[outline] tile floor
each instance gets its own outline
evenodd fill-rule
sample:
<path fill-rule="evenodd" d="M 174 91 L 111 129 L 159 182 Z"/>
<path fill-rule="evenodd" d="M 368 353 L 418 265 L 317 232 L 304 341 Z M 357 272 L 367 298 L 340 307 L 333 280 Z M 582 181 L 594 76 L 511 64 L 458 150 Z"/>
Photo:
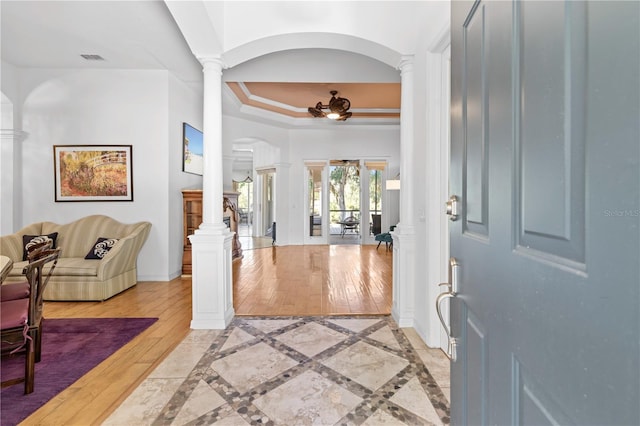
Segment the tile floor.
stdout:
<path fill-rule="evenodd" d="M 389 316 L 363 317 L 236 317 L 226 330 L 192 330 L 188 336 L 103 424 L 108 425 L 247 425 L 426 425 L 449 424 L 449 362 L 441 351 L 427 348 L 413 329 L 400 329 Z"/>

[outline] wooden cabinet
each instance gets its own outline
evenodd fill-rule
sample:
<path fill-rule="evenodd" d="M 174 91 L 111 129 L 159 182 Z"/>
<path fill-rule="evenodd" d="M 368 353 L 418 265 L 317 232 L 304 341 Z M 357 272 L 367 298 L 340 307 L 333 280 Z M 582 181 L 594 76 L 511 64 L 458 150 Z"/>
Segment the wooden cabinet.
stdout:
<path fill-rule="evenodd" d="M 195 230 L 199 227 L 202 222 L 202 190 L 183 190 L 183 248 L 182 271 L 183 275 L 192 275 L 192 267 L 191 244 L 187 236 L 194 234 Z"/>
<path fill-rule="evenodd" d="M 183 198 L 183 248 L 182 271 L 183 275 L 192 275 L 192 261 L 191 244 L 187 236 L 194 234 L 202 222 L 202 190 L 189 189 L 182 190 Z M 232 255 L 233 259 L 242 257 L 242 253 L 241 244 L 238 237 L 238 227 L 239 217 L 237 209 L 238 193 L 232 192 L 226 192 L 223 194 L 222 207 L 224 220 L 235 234 L 232 241 Z"/>

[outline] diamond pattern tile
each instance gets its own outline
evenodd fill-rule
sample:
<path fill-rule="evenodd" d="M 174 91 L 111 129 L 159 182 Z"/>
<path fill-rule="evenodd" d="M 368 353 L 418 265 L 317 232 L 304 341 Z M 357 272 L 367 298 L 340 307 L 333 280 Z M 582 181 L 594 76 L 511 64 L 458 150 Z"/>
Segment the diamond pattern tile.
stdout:
<path fill-rule="evenodd" d="M 403 350 L 401 346 L 393 334 L 393 333 L 389 327 L 386 326 L 381 328 L 377 332 L 371 333 L 368 337 L 377 341 L 393 349 L 400 351 Z"/>
<path fill-rule="evenodd" d="M 356 318 L 358 319 L 350 318 L 341 318 L 337 319 L 329 319 L 328 321 L 339 326 L 355 332 L 360 332 L 378 322 L 376 319 L 368 319 Z"/>
<path fill-rule="evenodd" d="M 296 365 L 296 361 L 278 351 L 263 343 L 259 343 L 215 361 L 211 365 L 212 369 L 233 386 L 242 392 L 245 392 L 250 389 L 271 379 L 280 373 Z"/>
<path fill-rule="evenodd" d="M 163 374 L 173 377 L 177 368 L 161 365 L 103 424 L 212 425 L 352 425 L 449 425 L 449 403 L 442 390 L 423 362 L 405 334 L 389 316 L 346 317 L 236 317 L 227 329 L 216 333 L 204 334 L 202 330 L 196 330 L 173 352 L 180 355 L 201 346 L 209 338 L 209 346 L 202 351 L 199 359 L 183 379 L 164 380 Z M 167 357 L 167 362 L 175 363 L 178 356 Z M 425 345 L 420 351 L 428 350 Z"/>
<path fill-rule="evenodd" d="M 429 401 L 427 393 L 422 386 L 417 378 L 413 378 L 405 385 L 396 392 L 390 399 L 390 401 L 414 413 L 423 419 L 436 424 L 439 420 L 437 413 Z"/>
<path fill-rule="evenodd" d="M 264 319 L 266 320 L 258 319 L 254 320 L 248 319 L 245 320 L 246 324 L 251 326 L 265 333 L 271 333 L 275 331 L 283 328 L 300 321 L 295 319 Z"/>
<path fill-rule="evenodd" d="M 179 424 L 185 424 L 200 417 L 202 415 L 222 405 L 227 402 L 204 381 L 200 381 L 196 388 L 195 388 L 187 401 L 180 410 L 178 416 L 175 418 L 174 423 Z"/>
<path fill-rule="evenodd" d="M 274 423 L 284 425 L 305 424 L 328 425 L 334 424 L 361 402 L 361 398 L 314 371 L 306 371 L 254 401 L 255 405 L 265 413 Z"/>
<path fill-rule="evenodd" d="M 254 336 L 246 332 L 241 329 L 237 328 L 229 335 L 229 337 L 220 350 L 227 350 L 234 347 L 255 339 Z"/>
<path fill-rule="evenodd" d="M 346 339 L 348 336 L 325 326 L 312 322 L 296 328 L 276 337 L 276 339 L 309 357 L 312 357 Z"/>
<path fill-rule="evenodd" d="M 406 360 L 396 355 L 377 348 L 367 343 L 362 342 L 358 342 L 323 362 L 323 364 L 372 390 L 376 390 L 385 383 L 394 377 L 404 368 L 410 363 Z"/>

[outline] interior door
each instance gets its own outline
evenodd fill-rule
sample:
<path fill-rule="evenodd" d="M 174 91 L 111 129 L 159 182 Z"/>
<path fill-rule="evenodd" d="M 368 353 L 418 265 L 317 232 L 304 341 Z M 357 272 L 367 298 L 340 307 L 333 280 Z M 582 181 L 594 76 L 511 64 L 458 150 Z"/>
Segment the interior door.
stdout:
<path fill-rule="evenodd" d="M 452 335 L 457 339 L 456 360 L 451 365 L 451 411 L 453 425 L 518 424 L 640 425 L 639 402 L 639 286 L 640 243 L 639 102 L 640 2 L 454 1 L 452 5 L 452 102 L 451 191 L 461 199 L 458 219 L 450 224 L 451 254 L 460 265 L 454 269 L 458 294 L 451 299 Z"/>

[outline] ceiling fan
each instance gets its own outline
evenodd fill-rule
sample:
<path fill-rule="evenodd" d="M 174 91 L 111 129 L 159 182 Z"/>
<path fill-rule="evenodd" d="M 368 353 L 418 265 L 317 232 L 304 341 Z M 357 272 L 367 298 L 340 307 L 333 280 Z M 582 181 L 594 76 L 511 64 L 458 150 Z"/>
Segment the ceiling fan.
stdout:
<path fill-rule="evenodd" d="M 308 110 L 311 115 L 315 117 L 324 117 L 338 121 L 344 121 L 352 116 L 352 113 L 348 111 L 350 107 L 350 102 L 347 98 L 336 97 L 338 92 L 334 90 L 329 92 L 332 96 L 328 105 L 323 105 L 322 102 L 318 102 L 315 107 L 309 107 Z M 326 113 L 325 110 L 329 110 Z"/>

